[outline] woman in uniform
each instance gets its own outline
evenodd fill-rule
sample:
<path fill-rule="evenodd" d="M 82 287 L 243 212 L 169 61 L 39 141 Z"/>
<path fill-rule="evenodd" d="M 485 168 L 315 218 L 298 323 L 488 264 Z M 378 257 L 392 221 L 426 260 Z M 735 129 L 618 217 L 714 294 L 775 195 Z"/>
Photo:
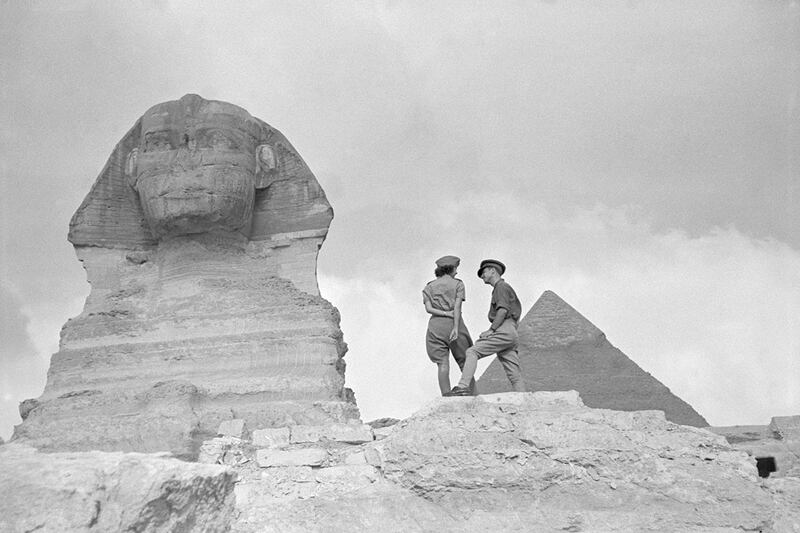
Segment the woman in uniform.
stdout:
<path fill-rule="evenodd" d="M 450 391 L 449 358 L 450 352 L 461 370 L 466 359 L 466 351 L 473 343 L 467 328 L 462 319 L 461 306 L 466 297 L 464 283 L 455 277 L 460 259 L 454 256 L 446 256 L 436 260 L 435 279 L 427 284 L 423 290 L 423 302 L 426 310 L 430 315 L 426 337 L 426 347 L 429 358 L 438 366 L 438 382 L 442 394 Z M 474 391 L 474 378 L 469 387 Z"/>

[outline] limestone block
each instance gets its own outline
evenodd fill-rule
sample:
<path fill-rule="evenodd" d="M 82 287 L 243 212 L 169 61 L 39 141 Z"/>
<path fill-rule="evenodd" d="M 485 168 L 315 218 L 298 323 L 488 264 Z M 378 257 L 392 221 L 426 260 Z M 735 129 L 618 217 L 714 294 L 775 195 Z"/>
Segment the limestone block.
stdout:
<path fill-rule="evenodd" d="M 386 426 L 388 427 L 374 428 L 372 429 L 375 440 L 381 440 L 388 437 L 393 433 L 395 426 Z"/>
<path fill-rule="evenodd" d="M 315 473 L 316 480 L 320 483 L 335 487 L 336 491 L 348 491 L 357 490 L 373 483 L 379 479 L 379 475 L 377 471 L 373 466 L 364 464 L 365 465 L 344 465 L 322 468 L 318 469 Z"/>
<path fill-rule="evenodd" d="M 371 442 L 374 440 L 373 430 L 368 424 L 332 424 L 324 428 L 323 436 L 333 441 L 357 444 Z"/>
<path fill-rule="evenodd" d="M 287 450 L 263 449 L 256 450 L 256 460 L 258 465 L 263 468 L 281 466 L 321 466 L 328 458 L 328 453 L 325 449 L 319 448 L 305 448 L 301 449 Z"/>
<path fill-rule="evenodd" d="M 245 420 L 241 419 L 233 419 L 221 422 L 217 431 L 217 436 L 227 436 L 241 439 L 245 437 L 246 429 Z"/>
<path fill-rule="evenodd" d="M 256 430 L 253 431 L 251 437 L 253 446 L 260 448 L 281 448 L 289 445 L 290 441 L 290 431 L 288 427 L 284 427 L 280 428 L 268 428 Z"/>
<path fill-rule="evenodd" d="M 316 479 L 311 466 L 286 466 L 284 467 L 274 467 L 262 471 L 260 476 L 261 480 L 280 481 L 280 482 L 289 481 L 300 483 L 311 483 L 316 481 Z"/>
<path fill-rule="evenodd" d="M 310 426 L 300 425 L 291 427 L 291 443 L 313 443 L 325 439 L 325 440 L 355 444 L 370 442 L 374 440 L 372 429 L 369 425 L 363 424 L 347 424 L 335 423 L 322 426 Z"/>
<path fill-rule="evenodd" d="M 180 531 L 219 532 L 228 530 L 234 509 L 233 493 L 235 474 L 225 467 L 189 463 L 168 457 L 135 453 L 119 453 L 91 452 L 42 454 L 31 448 L 12 443 L 0 447 L 0 493 L 0 531 L 14 532 L 33 531 L 71 533 L 94 531 L 114 531 L 169 532 Z"/>
<path fill-rule="evenodd" d="M 363 450 L 358 452 L 352 453 L 348 455 L 344 458 L 344 463 L 347 465 L 356 465 L 367 464 L 366 458 Z"/>
<path fill-rule="evenodd" d="M 292 444 L 307 443 L 314 443 L 319 441 L 322 437 L 324 429 L 322 426 L 300 425 L 295 425 L 290 428 L 290 441 Z"/>

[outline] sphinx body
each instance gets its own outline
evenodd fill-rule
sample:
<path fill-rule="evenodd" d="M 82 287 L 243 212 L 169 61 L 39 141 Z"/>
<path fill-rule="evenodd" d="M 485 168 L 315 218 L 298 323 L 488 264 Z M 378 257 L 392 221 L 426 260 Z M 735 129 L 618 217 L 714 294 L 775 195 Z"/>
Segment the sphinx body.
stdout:
<path fill-rule="evenodd" d="M 243 417 L 251 428 L 350 420 L 359 416 L 350 390 L 344 388 L 344 345 L 337 310 L 318 295 L 316 258 L 334 213 L 313 174 L 282 134 L 237 106 L 189 95 L 151 107 L 122 139 L 71 222 L 69 237 L 92 285 L 83 312 L 63 326 L 59 351 L 52 358 L 45 390 L 39 399 L 22 402 L 23 423 L 15 429 L 15 438 L 45 450 L 79 450 L 168 451 L 192 458 L 202 440 L 214 435 L 221 420 Z"/>

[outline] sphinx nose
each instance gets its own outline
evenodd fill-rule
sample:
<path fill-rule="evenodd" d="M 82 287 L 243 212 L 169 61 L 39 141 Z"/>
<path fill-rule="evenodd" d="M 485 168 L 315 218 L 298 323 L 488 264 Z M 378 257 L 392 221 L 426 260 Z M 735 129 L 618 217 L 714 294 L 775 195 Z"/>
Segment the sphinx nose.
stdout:
<path fill-rule="evenodd" d="M 186 148 L 190 150 L 195 150 L 197 146 L 197 142 L 195 136 L 188 133 L 184 133 L 182 137 L 181 142 L 180 148 Z"/>
<path fill-rule="evenodd" d="M 190 169 L 203 164 L 203 155 L 201 151 L 196 149 L 196 142 L 190 138 L 179 147 L 174 156 L 174 163 L 184 169 Z"/>

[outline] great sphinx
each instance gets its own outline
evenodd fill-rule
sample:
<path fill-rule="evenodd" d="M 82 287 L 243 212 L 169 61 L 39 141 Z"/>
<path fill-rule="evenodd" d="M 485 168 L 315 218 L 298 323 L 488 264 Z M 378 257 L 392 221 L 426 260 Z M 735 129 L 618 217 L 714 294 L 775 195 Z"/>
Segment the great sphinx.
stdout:
<path fill-rule="evenodd" d="M 88 195 L 72 218 L 68 237 L 85 269 L 91 290 L 82 313 L 63 326 L 59 351 L 53 355 L 43 396 L 20 405 L 23 421 L 13 437 L 45 450 L 79 450 L 168 451 L 191 458 L 202 440 L 214 435 L 221 420 L 243 418 L 251 428 L 350 420 L 359 417 L 351 391 L 344 388 L 345 349 L 336 309 L 320 297 L 316 277 L 317 256 L 334 214 L 321 187 L 304 161 L 281 133 L 236 105 L 189 95 L 150 108 L 116 146 Z"/>

